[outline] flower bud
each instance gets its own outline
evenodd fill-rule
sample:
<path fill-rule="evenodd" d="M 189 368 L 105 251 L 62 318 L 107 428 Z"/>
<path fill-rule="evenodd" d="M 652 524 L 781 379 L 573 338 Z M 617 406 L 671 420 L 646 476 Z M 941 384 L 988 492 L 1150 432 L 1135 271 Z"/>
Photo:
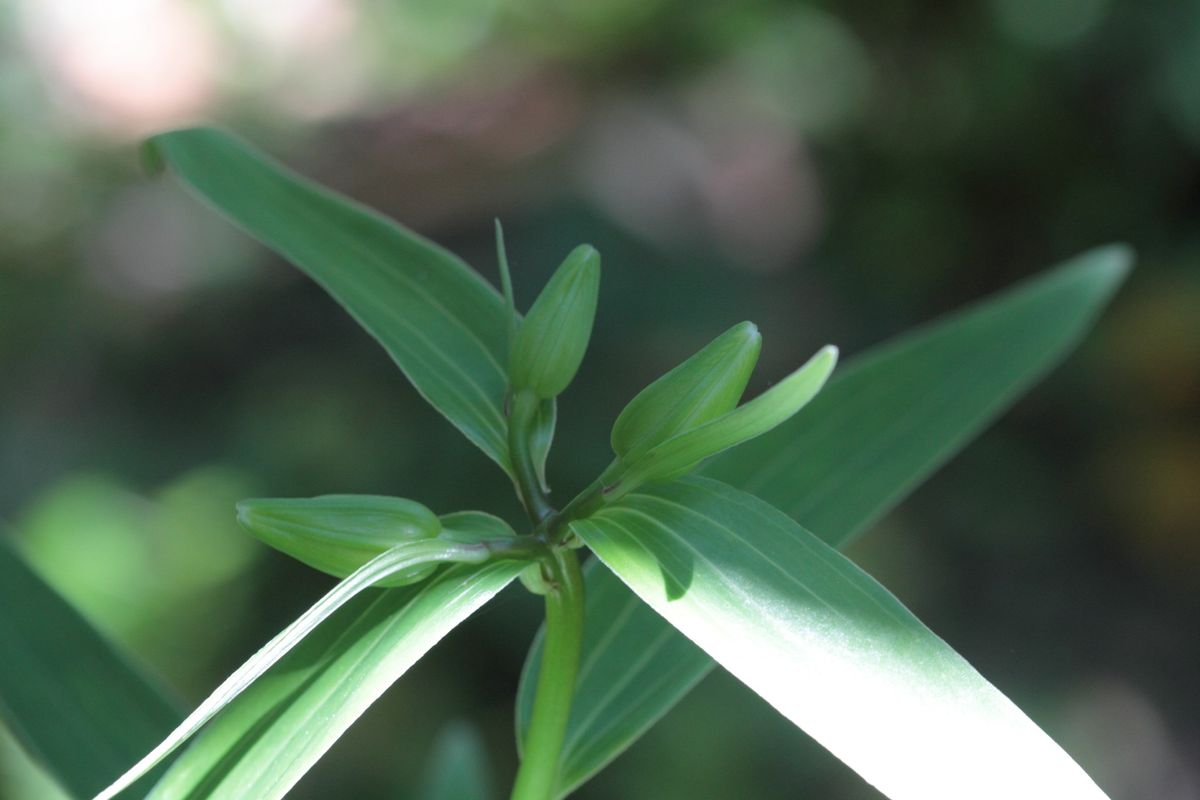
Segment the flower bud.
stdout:
<path fill-rule="evenodd" d="M 569 385 L 580 365 L 590 337 L 595 313 L 600 275 L 600 258 L 595 248 L 582 244 L 571 252 L 547 284 L 521 323 L 513 343 L 510 360 L 510 382 L 515 391 L 527 389 L 543 399 L 557 396 Z"/>
<path fill-rule="evenodd" d="M 508 523 L 494 515 L 479 511 L 459 511 L 440 516 L 442 528 L 437 537 L 441 540 L 463 544 L 475 544 L 483 542 L 514 538 L 516 534 Z"/>
<path fill-rule="evenodd" d="M 612 449 L 622 460 L 633 462 L 651 448 L 678 434 L 707 422 L 733 409 L 741 398 L 758 358 L 761 347 L 761 336 L 753 323 L 743 322 L 731 328 L 702 349 L 643 389 L 624 409 L 615 422 L 611 436 Z"/>
<path fill-rule="evenodd" d="M 243 500 L 237 504 L 238 521 L 245 529 L 268 545 L 314 568 L 340 578 L 348 575 L 376 556 L 400 543 L 433 538 L 441 532 L 441 522 L 428 508 L 414 501 L 400 498 L 365 495 L 329 495 L 309 498 Z M 398 586 L 423 580 L 437 568 L 435 563 L 400 571 L 379 582 L 379 586 Z"/>
<path fill-rule="evenodd" d="M 537 595 L 546 595 L 552 588 L 550 581 L 545 572 L 544 566 L 540 561 L 529 564 L 518 576 L 521 583 L 530 593 Z"/>
<path fill-rule="evenodd" d="M 629 463 L 609 492 L 609 499 L 614 500 L 645 482 L 674 478 L 691 471 L 704 459 L 765 433 L 792 417 L 818 393 L 831 373 L 837 361 L 837 348 L 827 345 L 795 372 L 753 400 L 703 424 L 680 433 L 652 448 L 637 460 Z"/>

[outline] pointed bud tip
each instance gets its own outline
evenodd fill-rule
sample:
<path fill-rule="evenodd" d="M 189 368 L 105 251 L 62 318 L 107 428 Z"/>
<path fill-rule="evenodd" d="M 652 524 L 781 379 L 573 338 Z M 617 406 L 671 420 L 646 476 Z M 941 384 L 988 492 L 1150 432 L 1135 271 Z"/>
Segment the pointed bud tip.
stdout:
<path fill-rule="evenodd" d="M 248 526 L 252 519 L 256 506 L 253 500 L 243 500 L 235 503 L 236 516 L 238 523 L 244 526 Z"/>
<path fill-rule="evenodd" d="M 575 247 L 567 257 L 572 258 L 585 262 L 590 262 L 594 261 L 598 263 L 600 259 L 600 254 L 591 244 L 582 244 Z"/>

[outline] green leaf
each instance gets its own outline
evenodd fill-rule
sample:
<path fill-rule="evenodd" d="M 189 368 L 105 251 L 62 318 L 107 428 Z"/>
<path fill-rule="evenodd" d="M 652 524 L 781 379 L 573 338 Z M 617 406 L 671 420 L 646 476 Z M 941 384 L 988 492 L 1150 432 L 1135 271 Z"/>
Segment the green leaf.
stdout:
<path fill-rule="evenodd" d="M 845 364 L 803 413 L 760 438 L 725 453 L 705 467 L 704 472 L 752 492 L 784 510 L 830 544 L 839 547 L 915 489 L 926 477 L 963 447 L 1063 356 L 1081 336 L 1127 273 L 1130 257 L 1125 247 L 1107 247 L 1087 253 L 1047 273 L 901 337 Z M 639 601 L 606 569 L 586 570 L 586 619 L 583 676 L 590 661 L 604 664 L 604 681 L 580 681 L 570 723 L 561 787 L 564 793 L 590 777 L 640 737 L 712 668 L 711 659 Z M 523 739 L 540 659 L 540 637 L 527 660 L 517 704 L 518 740 Z M 657 692 L 645 696 L 609 691 L 608 686 L 658 686 Z"/>
<path fill-rule="evenodd" d="M 704 473 L 759 496 L 789 514 L 830 543 L 838 547 L 885 513 L 994 420 L 1075 346 L 1128 273 L 1132 252 L 1124 246 L 1108 246 L 1087 252 L 1046 273 L 1016 285 L 1002 293 L 909 333 L 855 360 L 840 372 L 802 414 L 759 439 L 720 457 Z"/>
<path fill-rule="evenodd" d="M 295 174 L 234 137 L 217 130 L 200 128 L 172 132 L 153 137 L 146 145 L 156 159 L 176 172 L 192 190 L 241 228 L 300 268 L 330 293 L 384 347 L 421 394 L 490 457 L 509 472 L 504 412 L 509 312 L 497 292 L 453 254 L 371 210 Z"/>
<path fill-rule="evenodd" d="M 441 638 L 513 578 L 521 565 L 498 573 L 497 581 L 484 583 L 461 566 L 444 574 L 457 576 L 447 590 L 444 577 L 435 579 L 411 595 L 372 593 L 366 606 L 358 601 L 364 590 L 395 572 L 432 560 L 465 560 L 472 546 L 436 541 L 405 542 L 374 558 L 339 584 L 225 679 L 172 733 L 96 798 L 106 800 L 117 794 L 216 717 L 208 733 L 172 765 L 151 796 L 216 796 L 238 786 L 231 796 L 280 797 L 385 689 Z M 352 635 L 363 621 L 339 609 L 359 607 L 361 618 L 369 618 L 384 596 L 401 601 L 398 607 L 385 603 L 390 613 L 377 622 L 389 643 L 389 652 L 378 651 L 380 631 L 367 632 L 367 644 Z M 358 683 L 349 700 L 346 686 L 331 692 L 328 685 L 311 692 L 311 686 L 291 684 L 292 672 L 310 674 L 315 686 L 349 651 L 357 656 L 340 670 L 344 679 Z M 275 718 L 303 718 L 312 713 L 320 722 L 306 721 L 299 730 L 276 729 Z M 282 683 L 290 687 L 287 694 L 264 691 L 271 703 L 264 704 L 260 685 L 276 686 Z M 460 595 L 464 583 L 473 588 Z M 437 603 L 426 602 L 431 595 L 438 597 Z"/>
<path fill-rule="evenodd" d="M 88 797 L 113 780 L 124 768 L 168 733 L 183 716 L 163 692 L 39 577 L 4 542 L 0 541 L 0 666 L 0 715 L 22 745 L 75 797 Z"/>
<path fill-rule="evenodd" d="M 893 800 L 959 800 L 963 798 L 1105 798 L 1099 788 L 1049 737 L 871 577 L 783 513 L 751 495 L 705 477 L 686 479 L 633 494 L 570 527 L 639 597 L 787 717 Z"/>
<path fill-rule="evenodd" d="M 417 794 L 418 800 L 486 800 L 495 796 L 486 750 L 479 734 L 473 726 L 462 722 L 453 722 L 442 730 L 435 742 L 421 789 Z"/>

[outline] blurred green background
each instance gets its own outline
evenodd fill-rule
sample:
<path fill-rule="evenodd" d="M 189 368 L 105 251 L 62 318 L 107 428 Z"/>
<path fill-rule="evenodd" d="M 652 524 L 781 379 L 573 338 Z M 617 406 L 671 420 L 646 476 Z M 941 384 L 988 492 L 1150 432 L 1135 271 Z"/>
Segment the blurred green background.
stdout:
<path fill-rule="evenodd" d="M 1135 276 L 1079 353 L 857 546 L 852 554 L 1064 744 L 1115 799 L 1200 797 L 1200 581 L 1200 3 L 1162 0 L 1003 0 L 915 3 L 628 0 L 574 4 L 532 0 L 0 0 L 0 516 L 37 569 L 111 635 L 138 653 L 192 704 L 332 582 L 263 548 L 236 530 L 231 504 L 242 496 L 366 492 L 413 496 L 441 512 L 476 506 L 518 518 L 503 476 L 418 398 L 383 352 L 313 285 L 185 195 L 178 185 L 140 173 L 135 144 L 148 131 L 213 120 L 245 135 L 301 171 L 372 205 L 453 249 L 494 281 L 491 218 L 505 222 L 519 303 L 526 305 L 568 249 L 584 240 L 601 250 L 605 271 L 595 342 L 579 378 L 563 398 L 551 479 L 561 498 L 608 463 L 607 430 L 620 406 L 644 384 L 737 320 L 757 320 L 766 342 L 754 392 L 829 340 L 850 354 L 1095 244 L 1129 240 L 1141 255 Z M 515 769 L 510 701 L 540 604 L 516 587 L 451 636 L 370 711 L 295 790 L 293 797 L 405 798 L 439 727 L 461 717 L 482 725 L 502 785 Z M 652 733 L 578 794 L 582 798 L 879 798 L 871 789 L 725 674 L 714 674 Z M 5 736 L 0 743 L 0 798 L 52 798 L 54 791 Z"/>

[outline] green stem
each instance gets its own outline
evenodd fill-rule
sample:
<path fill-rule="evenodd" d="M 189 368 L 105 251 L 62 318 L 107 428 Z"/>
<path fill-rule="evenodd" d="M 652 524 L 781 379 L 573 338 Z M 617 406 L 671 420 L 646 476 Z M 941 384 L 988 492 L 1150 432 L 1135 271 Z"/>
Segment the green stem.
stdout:
<path fill-rule="evenodd" d="M 583 581 L 577 556 L 573 550 L 556 548 L 553 560 L 553 588 L 546 595 L 546 628 L 543 652 L 532 711 L 521 763 L 511 796 L 512 800 L 554 800 L 561 753 L 567 729 L 582 647 L 583 611 Z"/>
<path fill-rule="evenodd" d="M 515 475 L 518 493 L 534 525 L 538 525 L 554 512 L 538 476 L 530 446 L 532 440 L 531 429 L 534 424 L 540 402 L 536 395 L 528 391 L 516 391 L 510 399 L 508 427 L 508 439 L 510 458 Z"/>

